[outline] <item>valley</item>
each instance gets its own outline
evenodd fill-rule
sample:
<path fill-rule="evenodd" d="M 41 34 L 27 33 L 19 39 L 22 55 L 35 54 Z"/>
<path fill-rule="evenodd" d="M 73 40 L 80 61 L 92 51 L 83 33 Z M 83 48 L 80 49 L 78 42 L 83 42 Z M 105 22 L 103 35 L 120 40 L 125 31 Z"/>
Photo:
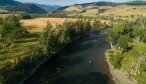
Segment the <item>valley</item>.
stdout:
<path fill-rule="evenodd" d="M 44 4 L 43 1 L 36 1 L 37 3 L 31 0 L 28 2 L 16 0 L 1 0 L 0 3 L 0 84 L 99 84 L 146 84 L 145 78 L 146 78 L 146 23 L 146 1 L 137 1 L 115 2 L 117 1 L 109 2 L 105 1 L 82 3 L 77 0 L 77 4 L 67 5 L 63 5 L 62 1 L 55 2 L 55 1 L 47 1 Z M 52 2 L 56 3 L 52 6 Z M 48 6 L 47 2 L 51 3 Z M 73 3 L 72 1 L 67 3 Z"/>

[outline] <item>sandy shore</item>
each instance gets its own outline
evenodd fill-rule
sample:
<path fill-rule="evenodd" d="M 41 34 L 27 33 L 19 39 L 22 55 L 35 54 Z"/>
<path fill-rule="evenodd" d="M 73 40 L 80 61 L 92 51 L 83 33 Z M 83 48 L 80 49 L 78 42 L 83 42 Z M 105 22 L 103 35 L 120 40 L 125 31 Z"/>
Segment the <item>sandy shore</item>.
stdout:
<path fill-rule="evenodd" d="M 130 76 L 129 75 L 123 68 L 119 69 L 114 69 L 114 66 L 110 63 L 109 58 L 109 56 L 106 50 L 105 57 L 106 55 L 106 60 L 109 67 L 110 72 L 112 76 L 115 83 L 116 84 L 138 84 L 137 81 Z"/>

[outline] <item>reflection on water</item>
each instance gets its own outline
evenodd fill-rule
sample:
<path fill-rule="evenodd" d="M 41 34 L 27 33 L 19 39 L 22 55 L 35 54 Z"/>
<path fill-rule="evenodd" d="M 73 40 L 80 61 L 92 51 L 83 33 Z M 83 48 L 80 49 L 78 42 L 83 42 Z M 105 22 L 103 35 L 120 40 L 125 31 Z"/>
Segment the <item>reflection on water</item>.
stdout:
<path fill-rule="evenodd" d="M 26 81 L 26 84 L 113 84 L 113 82 L 111 79 L 107 65 L 104 58 L 104 53 L 108 47 L 108 46 L 105 40 L 105 34 L 102 30 L 102 33 L 98 34 L 91 33 L 90 35 L 83 38 L 78 41 L 76 41 L 71 44 L 67 47 L 57 54 L 50 60 L 45 64 L 39 68 L 39 70 L 31 77 Z"/>

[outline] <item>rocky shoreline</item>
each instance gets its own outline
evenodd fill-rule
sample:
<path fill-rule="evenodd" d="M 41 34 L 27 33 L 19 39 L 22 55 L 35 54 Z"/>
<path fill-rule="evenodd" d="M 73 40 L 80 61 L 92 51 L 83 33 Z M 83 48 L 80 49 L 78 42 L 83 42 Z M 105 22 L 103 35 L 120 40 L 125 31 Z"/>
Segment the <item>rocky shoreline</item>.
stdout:
<path fill-rule="evenodd" d="M 105 58 L 109 67 L 110 72 L 115 83 L 116 84 L 138 84 L 138 82 L 127 73 L 123 68 L 119 69 L 114 69 L 114 66 L 110 63 L 109 58 L 110 58 L 108 54 L 108 49 L 105 53 Z"/>

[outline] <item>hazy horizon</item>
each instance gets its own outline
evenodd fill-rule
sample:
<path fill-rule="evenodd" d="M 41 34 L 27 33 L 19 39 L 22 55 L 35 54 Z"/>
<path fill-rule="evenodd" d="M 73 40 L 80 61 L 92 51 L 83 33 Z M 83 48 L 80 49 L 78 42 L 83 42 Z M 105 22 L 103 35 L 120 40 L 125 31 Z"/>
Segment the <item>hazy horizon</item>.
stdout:
<path fill-rule="evenodd" d="M 123 1 L 119 0 L 71 0 L 73 1 L 67 0 L 52 0 L 54 1 L 50 0 L 14 0 L 17 1 L 27 3 L 36 3 L 40 4 L 53 5 L 65 6 L 69 5 L 78 4 L 84 3 L 97 2 L 101 1 L 114 2 L 124 2 L 135 1 L 133 0 L 121 0 Z M 139 1 L 143 1 L 141 0 L 136 0 Z M 146 1 L 146 0 L 142 0 L 145 1 Z"/>

